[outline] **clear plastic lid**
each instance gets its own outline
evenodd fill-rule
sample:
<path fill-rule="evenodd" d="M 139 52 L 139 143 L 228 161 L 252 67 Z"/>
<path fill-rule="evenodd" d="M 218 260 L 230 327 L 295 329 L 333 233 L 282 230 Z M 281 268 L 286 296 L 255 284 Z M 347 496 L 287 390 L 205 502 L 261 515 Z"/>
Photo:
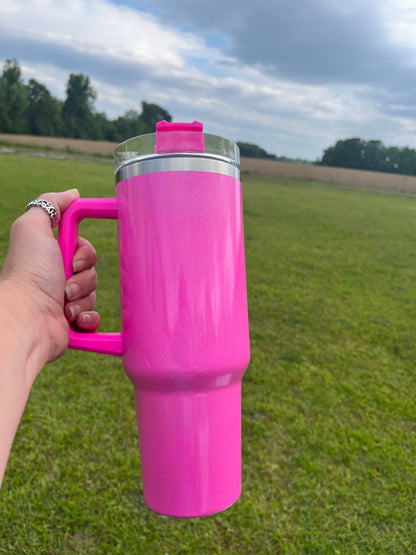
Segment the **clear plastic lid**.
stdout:
<path fill-rule="evenodd" d="M 202 124 L 195 122 L 190 124 L 159 122 L 156 127 L 156 132 L 131 138 L 118 145 L 114 152 L 114 172 L 117 173 L 120 168 L 130 163 L 144 159 L 182 155 L 215 158 L 225 161 L 235 166 L 240 167 L 240 157 L 238 145 L 229 140 L 219 136 L 202 133 Z"/>

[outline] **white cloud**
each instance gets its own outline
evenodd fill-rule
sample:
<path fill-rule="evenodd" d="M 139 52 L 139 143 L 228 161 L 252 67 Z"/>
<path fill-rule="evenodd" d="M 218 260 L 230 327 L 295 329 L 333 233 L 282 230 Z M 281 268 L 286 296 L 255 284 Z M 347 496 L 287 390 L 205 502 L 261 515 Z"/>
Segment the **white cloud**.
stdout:
<path fill-rule="evenodd" d="M 411 49 L 416 49 L 416 36 L 415 32 L 416 26 L 416 6 L 414 0 L 385 0 L 379 3 L 379 12 L 385 26 L 389 40 L 396 44 L 402 45 Z"/>
<path fill-rule="evenodd" d="M 49 43 L 52 47 L 57 44 L 91 55 L 107 56 L 126 61 L 137 60 L 140 64 L 179 67 L 184 67 L 184 55 L 197 52 L 202 48 L 202 43 L 196 36 L 189 33 L 175 31 L 161 25 L 152 14 L 139 12 L 124 6 L 116 6 L 105 0 L 75 0 L 63 3 L 52 0 L 14 0 L 14 3 L 5 2 L 0 4 L 0 24 L 7 33 L 18 37 L 24 34 L 25 38 Z"/>
<path fill-rule="evenodd" d="M 76 0 L 66 3 L 49 0 L 17 0 L 0 3 L 0 45 L 5 57 L 17 57 L 26 80 L 33 77 L 48 86 L 52 93 L 63 99 L 69 72 L 88 74 L 98 94 L 97 109 L 115 117 L 129 109 L 140 109 L 140 100 L 156 102 L 170 111 L 176 120 L 197 119 L 204 121 L 207 131 L 228 136 L 235 139 L 256 142 L 268 150 L 280 154 L 315 158 L 334 140 L 347 136 L 362 136 L 371 133 L 373 138 L 405 137 L 414 147 L 414 117 L 403 117 L 410 100 L 406 97 L 399 101 L 393 92 L 366 84 L 365 75 L 359 83 L 347 84 L 340 79 L 334 83 L 304 78 L 299 83 L 276 72 L 268 56 L 263 64 L 250 65 L 211 45 L 208 35 L 198 34 L 195 26 L 186 31 L 161 20 L 151 13 L 144 13 L 130 7 L 112 4 L 109 0 Z M 416 36 L 412 31 L 416 23 L 416 14 L 412 0 L 387 0 L 374 6 L 374 18 L 382 21 L 388 44 L 404 46 L 412 53 L 416 52 Z M 353 0 L 347 6 L 340 0 L 331 0 L 331 9 L 350 16 L 358 11 L 360 2 Z M 253 42 L 263 40 L 258 30 L 246 33 Z M 6 53 L 7 39 L 11 47 Z M 255 8 L 246 5 L 247 12 Z"/>

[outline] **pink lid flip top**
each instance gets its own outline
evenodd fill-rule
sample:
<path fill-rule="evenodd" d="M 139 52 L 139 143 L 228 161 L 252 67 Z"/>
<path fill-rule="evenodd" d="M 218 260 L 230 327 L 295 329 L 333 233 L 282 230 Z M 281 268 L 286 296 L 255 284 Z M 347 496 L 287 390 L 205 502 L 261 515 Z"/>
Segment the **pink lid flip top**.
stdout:
<path fill-rule="evenodd" d="M 156 124 L 156 139 L 155 152 L 158 154 L 167 153 L 184 152 L 205 153 L 204 141 L 203 124 L 197 121 L 190 123 L 180 123 L 161 121 Z"/>

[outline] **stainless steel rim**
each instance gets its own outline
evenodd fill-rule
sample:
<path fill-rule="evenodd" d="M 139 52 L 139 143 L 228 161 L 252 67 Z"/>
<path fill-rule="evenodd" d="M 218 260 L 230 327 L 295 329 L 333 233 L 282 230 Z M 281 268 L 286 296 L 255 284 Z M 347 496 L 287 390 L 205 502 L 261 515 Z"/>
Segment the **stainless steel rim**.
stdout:
<path fill-rule="evenodd" d="M 225 175 L 239 179 L 240 175 L 239 167 L 229 160 L 195 154 L 189 155 L 182 154 L 175 155 L 151 157 L 129 162 L 119 168 L 116 172 L 116 184 L 125 179 L 136 176 L 159 172 L 180 171 L 200 171 Z"/>

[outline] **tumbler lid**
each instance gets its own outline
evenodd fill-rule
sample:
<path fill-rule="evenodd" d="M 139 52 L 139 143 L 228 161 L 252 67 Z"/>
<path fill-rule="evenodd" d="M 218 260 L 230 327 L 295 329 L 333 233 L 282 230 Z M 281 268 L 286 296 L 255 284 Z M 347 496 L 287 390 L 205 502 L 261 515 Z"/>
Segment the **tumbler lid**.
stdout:
<path fill-rule="evenodd" d="M 164 153 L 187 152 L 205 152 L 203 128 L 203 124 L 197 121 L 190 123 L 171 123 L 164 120 L 156 124 L 156 137 L 155 152 L 159 154 Z"/>
<path fill-rule="evenodd" d="M 183 156 L 190 157 L 210 158 L 225 162 L 239 169 L 240 161 L 240 156 L 237 144 L 225 138 L 219 136 L 203 133 L 203 124 L 197 121 L 191 123 L 169 122 L 164 121 L 156 123 L 156 132 L 131 138 L 118 145 L 114 152 L 114 172 L 117 176 L 120 169 L 134 162 L 140 162 L 144 160 Z"/>

